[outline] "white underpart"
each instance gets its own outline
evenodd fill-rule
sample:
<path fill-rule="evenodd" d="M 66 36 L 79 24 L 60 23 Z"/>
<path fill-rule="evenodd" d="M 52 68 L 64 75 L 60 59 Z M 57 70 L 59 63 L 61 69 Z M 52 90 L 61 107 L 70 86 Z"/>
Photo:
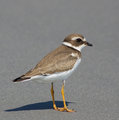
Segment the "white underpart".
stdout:
<path fill-rule="evenodd" d="M 75 64 L 72 69 L 69 70 L 64 72 L 60 72 L 52 74 L 46 75 L 48 76 L 39 75 L 31 77 L 32 78 L 28 80 L 30 80 L 37 81 L 41 83 L 45 83 L 52 82 L 59 80 L 66 80 L 74 71 L 78 66 L 80 64 L 81 60 L 82 59 L 77 59 L 76 63 Z"/>
<path fill-rule="evenodd" d="M 84 48 L 86 45 L 83 44 L 77 47 L 72 45 L 72 44 L 67 42 L 63 42 L 63 45 L 65 45 L 75 49 L 81 52 L 82 48 Z"/>

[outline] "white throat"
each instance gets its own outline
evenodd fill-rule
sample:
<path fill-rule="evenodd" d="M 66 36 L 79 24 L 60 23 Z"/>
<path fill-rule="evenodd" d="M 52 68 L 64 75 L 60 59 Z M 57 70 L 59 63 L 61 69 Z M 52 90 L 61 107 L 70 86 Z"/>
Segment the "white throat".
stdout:
<path fill-rule="evenodd" d="M 73 48 L 81 52 L 82 48 L 83 48 L 87 45 L 82 44 L 82 45 L 77 47 L 72 45 L 72 44 L 67 42 L 63 42 L 63 45 L 65 45 L 69 47 Z"/>

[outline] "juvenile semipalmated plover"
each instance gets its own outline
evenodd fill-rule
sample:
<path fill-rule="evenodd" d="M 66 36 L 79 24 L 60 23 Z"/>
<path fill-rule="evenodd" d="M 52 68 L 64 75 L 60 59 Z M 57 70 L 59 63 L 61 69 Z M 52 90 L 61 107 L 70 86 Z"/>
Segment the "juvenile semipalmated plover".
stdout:
<path fill-rule="evenodd" d="M 25 74 L 19 77 L 12 81 L 14 82 L 27 81 L 34 80 L 32 81 L 46 82 L 50 82 L 51 84 L 51 92 L 53 103 L 53 108 L 58 111 L 61 111 L 74 112 L 74 110 L 68 109 L 65 102 L 64 91 L 65 80 L 71 75 L 80 63 L 81 61 L 81 49 L 86 46 L 92 46 L 92 44 L 88 43 L 84 37 L 82 35 L 78 34 L 69 34 L 64 40 L 61 46 L 60 46 L 53 51 L 51 52 L 47 55 L 32 69 Z M 61 91 L 61 95 L 62 93 L 64 107 L 62 108 L 60 108 L 56 107 L 54 96 L 53 83 L 54 82 L 58 80 L 62 80 L 63 82 L 62 88 Z"/>

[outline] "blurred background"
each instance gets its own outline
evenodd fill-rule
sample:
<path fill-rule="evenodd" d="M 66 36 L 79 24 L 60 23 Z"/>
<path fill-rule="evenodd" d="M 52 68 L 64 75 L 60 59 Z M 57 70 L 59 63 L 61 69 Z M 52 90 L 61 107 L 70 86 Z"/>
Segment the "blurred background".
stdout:
<path fill-rule="evenodd" d="M 15 119 L 19 120 L 23 119 L 27 120 L 35 120 L 40 119 L 44 120 L 48 119 L 50 120 L 54 119 L 59 120 L 63 119 L 68 120 L 76 120 L 80 119 L 85 120 L 119 120 L 119 1 L 117 0 L 0 0 L 0 69 L 0 119 L 5 120 L 10 120 Z M 69 108 L 73 108 L 78 112 L 71 114 L 59 112 L 52 110 L 52 105 L 50 91 L 50 84 L 39 84 L 32 82 L 20 83 L 16 84 L 12 83 L 12 79 L 18 77 L 30 69 L 45 55 L 50 51 L 58 47 L 66 36 L 72 33 L 79 33 L 84 35 L 88 41 L 94 45 L 92 48 L 87 47 L 82 50 L 82 61 L 78 69 L 66 82 L 65 93 L 66 91 L 66 98 Z M 59 83 L 55 83 L 55 96 L 58 104 L 60 105 L 62 98 L 60 94 L 61 83 L 57 82 Z"/>

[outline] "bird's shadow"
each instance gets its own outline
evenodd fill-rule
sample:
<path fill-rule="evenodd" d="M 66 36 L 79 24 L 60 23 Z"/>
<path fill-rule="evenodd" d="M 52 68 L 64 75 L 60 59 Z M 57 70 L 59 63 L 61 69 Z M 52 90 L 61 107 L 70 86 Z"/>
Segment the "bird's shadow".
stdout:
<path fill-rule="evenodd" d="M 53 109 L 53 105 L 52 101 L 45 101 L 47 102 L 42 102 L 38 103 L 30 104 L 19 107 L 11 109 L 4 110 L 7 112 L 17 111 L 21 111 L 34 110 L 40 110 Z M 63 102 L 61 101 L 55 101 L 57 107 L 63 107 Z M 66 100 L 66 105 L 69 106 L 67 105 L 73 102 L 67 102 Z"/>

